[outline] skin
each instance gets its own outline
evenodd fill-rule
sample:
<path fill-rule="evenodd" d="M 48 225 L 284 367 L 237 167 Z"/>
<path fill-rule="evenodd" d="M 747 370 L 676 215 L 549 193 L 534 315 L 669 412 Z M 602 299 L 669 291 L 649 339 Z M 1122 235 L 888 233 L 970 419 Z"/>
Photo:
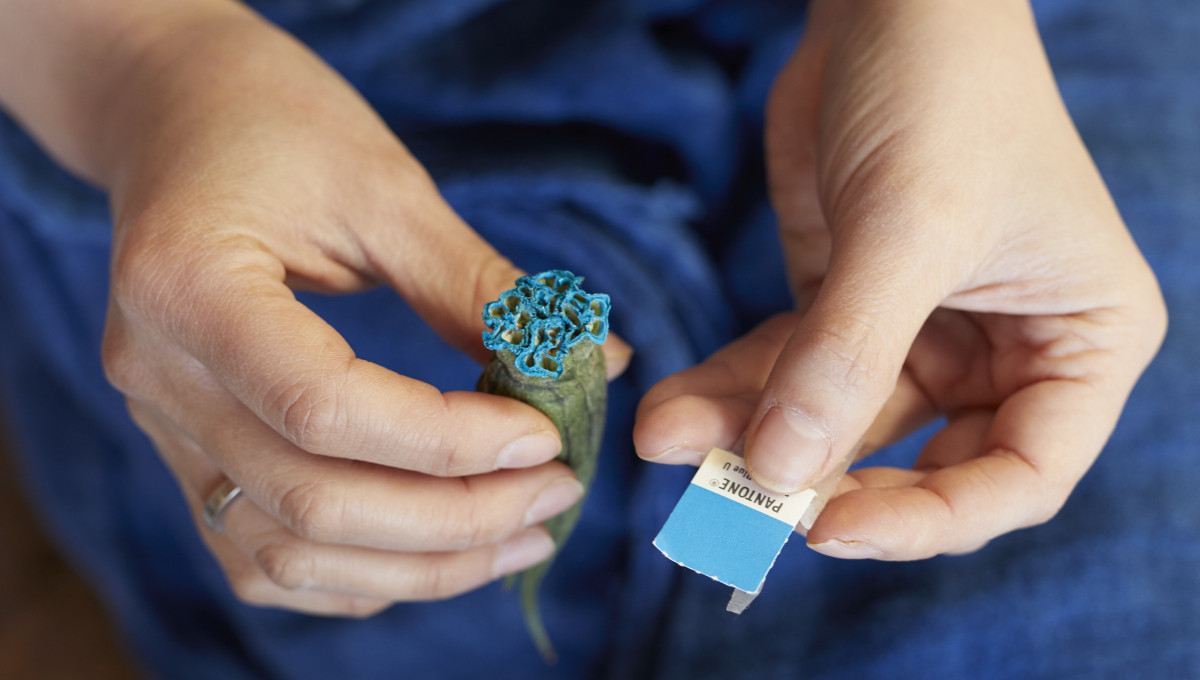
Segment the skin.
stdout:
<path fill-rule="evenodd" d="M 710 446 L 732 447 L 744 431 L 747 468 L 764 487 L 786 493 L 814 485 L 863 442 L 863 456 L 942 414 L 948 419 L 910 468 L 865 467 L 847 475 L 807 536 L 810 547 L 834 557 L 909 560 L 976 549 L 1000 534 L 1050 520 L 1101 451 L 1136 380 L 1158 349 L 1166 330 L 1166 311 L 1155 278 L 1128 233 L 1060 99 L 1027 2 L 903 1 L 815 1 L 803 41 L 775 83 L 769 103 L 766 138 L 770 187 L 797 309 L 767 321 L 701 364 L 661 381 L 641 402 L 634 438 L 639 455 L 661 463 L 694 463 Z"/>
<path fill-rule="evenodd" d="M 368 616 L 395 601 L 448 597 L 543 560 L 553 547 L 540 523 L 578 499 L 578 482 L 554 457 L 560 445 L 551 422 L 531 407 L 487 394 L 446 393 L 358 359 L 339 334 L 294 300 L 293 289 L 348 292 L 380 284 L 396 289 L 449 344 L 482 360 L 479 309 L 520 275 L 452 212 L 417 162 L 354 91 L 304 47 L 237 4 L 223 0 L 0 1 L 0 102 L 65 166 L 109 192 L 114 218 L 112 292 L 103 351 L 105 371 L 163 457 L 195 513 L 224 475 L 245 489 L 225 516 L 225 534 L 200 531 L 240 597 L 251 603 L 332 615 Z M 908 559 L 975 548 L 995 535 L 1050 518 L 1099 452 L 1133 384 L 1163 338 L 1166 316 L 1154 278 L 1129 237 L 1058 97 L 1027 7 L 1019 2 L 844 2 L 816 2 L 806 38 L 774 87 L 768 114 L 769 175 L 797 307 L 648 393 L 640 408 L 634 443 L 644 457 L 677 464 L 748 432 L 747 460 L 758 481 L 782 492 L 808 485 L 866 438 L 868 450 L 894 439 L 940 412 L 951 418 L 911 470 L 868 468 L 848 476 L 808 536 L 815 548 L 836 556 Z M 629 349 L 611 337 L 605 348 L 610 378 L 628 363 Z M 806 425 L 811 435 L 800 445 L 787 423 Z"/>
<path fill-rule="evenodd" d="M 133 420 L 150 436 L 197 517 L 206 498 L 226 476 L 244 489 L 224 516 L 225 533 L 199 532 L 225 570 L 234 591 L 247 602 L 319 614 L 366 616 L 396 601 L 447 598 L 543 561 L 554 545 L 541 522 L 575 504 L 583 490 L 567 466 L 552 460 L 562 447 L 554 425 L 537 410 L 514 400 L 472 392 L 444 392 L 357 358 L 343 337 L 293 298 L 296 288 L 342 294 L 382 284 L 401 294 L 448 343 L 483 362 L 481 308 L 522 274 L 474 233 L 446 204 L 425 172 L 357 93 L 302 45 L 236 3 L 214 1 L 91 3 L 49 1 L 1 5 L 0 43 L 22 59 L 0 58 L 3 103 L 65 166 L 109 191 L 114 222 L 111 294 L 102 361 L 109 379 L 126 397 Z M 625 368 L 630 349 L 611 337 L 605 348 L 610 378 Z"/>

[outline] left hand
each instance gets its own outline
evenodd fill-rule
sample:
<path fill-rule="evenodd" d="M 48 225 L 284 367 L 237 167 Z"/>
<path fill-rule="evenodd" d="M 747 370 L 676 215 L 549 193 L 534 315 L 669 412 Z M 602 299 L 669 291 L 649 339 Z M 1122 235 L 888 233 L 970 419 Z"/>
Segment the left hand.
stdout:
<path fill-rule="evenodd" d="M 747 464 L 757 482 L 781 494 L 801 490 L 827 475 L 864 439 L 864 455 L 944 413 L 949 423 L 928 442 L 911 469 L 867 467 L 848 474 L 808 535 L 809 546 L 836 557 L 905 560 L 973 550 L 999 534 L 1046 521 L 1055 514 L 1106 443 L 1130 391 L 1164 337 L 1167 314 L 1154 277 L 1126 230 L 1059 97 L 1027 3 L 1014 0 L 986 3 L 816 0 L 803 42 L 775 84 L 769 105 L 766 141 L 771 188 L 797 311 L 773 318 L 702 363 L 662 381 L 642 400 L 635 435 L 636 449 L 647 460 L 695 464 L 711 446 L 730 448 L 745 431 Z"/>

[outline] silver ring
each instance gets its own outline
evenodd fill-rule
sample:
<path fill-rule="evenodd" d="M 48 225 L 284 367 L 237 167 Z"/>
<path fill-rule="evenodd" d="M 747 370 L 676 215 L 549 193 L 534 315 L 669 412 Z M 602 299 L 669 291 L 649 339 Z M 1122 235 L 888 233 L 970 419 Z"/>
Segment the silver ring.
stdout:
<path fill-rule="evenodd" d="M 203 509 L 202 518 L 208 529 L 217 534 L 224 533 L 223 515 L 231 503 L 239 497 L 242 491 L 240 486 L 226 478 L 208 498 Z"/>

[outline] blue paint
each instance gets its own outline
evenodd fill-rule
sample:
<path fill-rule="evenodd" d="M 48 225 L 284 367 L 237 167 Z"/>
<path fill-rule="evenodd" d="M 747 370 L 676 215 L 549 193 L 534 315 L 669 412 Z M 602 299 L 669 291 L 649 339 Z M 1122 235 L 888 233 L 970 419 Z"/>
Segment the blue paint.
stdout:
<path fill-rule="evenodd" d="M 550 270 L 517 279 L 515 287 L 501 294 L 498 300 L 485 304 L 482 317 L 489 330 L 483 334 L 484 345 L 491 350 L 507 350 L 516 355 L 516 367 L 528 376 L 557 379 L 561 376 L 570 348 L 586 339 L 601 345 L 607 337 L 610 300 L 606 294 L 588 294 L 580 288 L 583 279 L 566 270 Z"/>

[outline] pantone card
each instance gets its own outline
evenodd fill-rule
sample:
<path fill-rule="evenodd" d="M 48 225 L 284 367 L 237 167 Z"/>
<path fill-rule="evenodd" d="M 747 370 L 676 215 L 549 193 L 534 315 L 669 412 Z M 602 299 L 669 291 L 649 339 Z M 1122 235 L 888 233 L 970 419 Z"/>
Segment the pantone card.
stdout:
<path fill-rule="evenodd" d="M 709 453 L 654 541 L 654 545 L 672 561 L 747 593 L 757 593 L 781 550 L 817 495 L 811 488 L 789 495 L 776 494 L 765 490 L 751 480 L 741 456 L 715 447 Z"/>

